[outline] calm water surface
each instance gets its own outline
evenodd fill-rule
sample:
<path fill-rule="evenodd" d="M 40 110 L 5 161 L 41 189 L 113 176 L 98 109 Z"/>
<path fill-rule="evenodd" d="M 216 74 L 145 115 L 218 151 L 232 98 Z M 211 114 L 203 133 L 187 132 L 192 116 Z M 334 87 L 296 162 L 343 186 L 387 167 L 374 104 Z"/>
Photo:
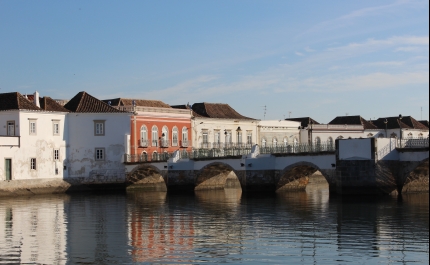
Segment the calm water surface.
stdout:
<path fill-rule="evenodd" d="M 329 195 L 327 186 L 311 186 L 305 191 L 268 196 L 242 195 L 240 190 L 201 192 L 189 195 L 138 192 L 119 194 L 97 194 L 0 198 L 0 263 L 5 264 L 146 264 L 151 263 L 164 264 L 168 263 L 181 264 L 219 263 L 242 264 L 360 264 L 429 264 L 429 194 L 413 194 L 405 196 L 400 201 L 395 197 L 369 198 L 342 198 Z"/>

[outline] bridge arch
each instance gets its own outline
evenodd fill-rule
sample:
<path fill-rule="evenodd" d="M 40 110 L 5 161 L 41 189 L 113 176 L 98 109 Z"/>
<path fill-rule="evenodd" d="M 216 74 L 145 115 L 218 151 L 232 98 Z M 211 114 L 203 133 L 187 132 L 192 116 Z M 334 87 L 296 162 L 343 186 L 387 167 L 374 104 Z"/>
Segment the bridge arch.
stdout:
<path fill-rule="evenodd" d="M 303 162 L 294 163 L 286 167 L 281 171 L 279 175 L 279 179 L 276 184 L 276 192 L 299 190 L 305 190 L 307 185 L 309 182 L 309 177 L 317 171 L 320 171 L 323 176 L 327 181 L 329 179 L 325 172 L 319 168 L 319 167 L 312 163 L 303 161 Z"/>
<path fill-rule="evenodd" d="M 127 174 L 126 181 L 127 189 L 140 189 L 150 191 L 167 191 L 167 188 L 163 174 L 158 168 L 149 164 L 144 164 L 135 168 Z"/>
<path fill-rule="evenodd" d="M 225 163 L 221 162 L 214 162 L 204 166 L 201 170 L 199 170 L 195 180 L 195 190 L 211 190 L 229 188 L 242 188 L 238 177 L 239 173 L 231 166 Z"/>
<path fill-rule="evenodd" d="M 401 191 L 402 193 L 428 191 L 429 179 L 429 158 L 427 158 L 421 161 L 408 172 L 406 179 L 403 184 Z"/>

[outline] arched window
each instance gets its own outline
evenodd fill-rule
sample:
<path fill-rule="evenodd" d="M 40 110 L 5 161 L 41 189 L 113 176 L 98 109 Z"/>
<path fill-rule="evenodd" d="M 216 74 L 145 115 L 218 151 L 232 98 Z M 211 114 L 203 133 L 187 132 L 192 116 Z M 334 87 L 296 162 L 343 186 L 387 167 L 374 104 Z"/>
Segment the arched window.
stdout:
<path fill-rule="evenodd" d="M 395 133 L 393 133 L 389 136 L 392 138 L 397 138 L 397 134 Z"/>
<path fill-rule="evenodd" d="M 172 132 L 172 146 L 178 146 L 178 129 L 175 125 L 175 127 L 173 127 Z"/>
<path fill-rule="evenodd" d="M 370 133 L 368 134 L 367 135 L 368 139 L 369 138 L 373 137 L 373 135 L 374 134 Z"/>
<path fill-rule="evenodd" d="M 378 138 L 384 138 L 385 136 L 385 135 L 381 133 L 381 134 L 378 135 Z"/>
<path fill-rule="evenodd" d="M 157 147 L 158 145 L 158 127 L 154 125 L 152 128 L 152 146 Z"/>
<path fill-rule="evenodd" d="M 152 155 L 152 160 L 154 161 L 158 161 L 159 159 L 159 158 L 158 154 L 155 150 Z"/>
<path fill-rule="evenodd" d="M 276 138 L 273 138 L 272 142 L 273 146 L 273 147 L 277 147 L 277 142 L 278 142 Z"/>
<path fill-rule="evenodd" d="M 407 135 L 408 137 L 409 138 L 413 138 L 413 134 L 411 132 Z"/>
<path fill-rule="evenodd" d="M 184 147 L 188 147 L 189 143 L 188 138 L 188 129 L 185 127 L 183 127 L 182 130 L 182 139 L 181 146 Z"/>
<path fill-rule="evenodd" d="M 283 141 L 284 147 L 287 147 L 288 145 L 288 138 L 286 137 L 284 137 Z"/>
<path fill-rule="evenodd" d="M 332 149 L 333 147 L 333 138 L 331 137 L 329 137 L 327 142 L 329 147 Z"/>
<path fill-rule="evenodd" d="M 337 139 L 341 139 L 345 138 L 341 135 L 337 137 Z"/>
<path fill-rule="evenodd" d="M 143 162 L 149 161 L 148 160 L 148 156 L 146 151 L 143 151 L 141 154 L 141 158 L 139 159 Z"/>
<path fill-rule="evenodd" d="M 321 145 L 321 141 L 320 137 L 316 137 L 315 140 L 315 145 Z"/>
<path fill-rule="evenodd" d="M 425 138 L 424 137 L 423 133 L 421 133 L 417 136 L 421 139 Z"/>
<path fill-rule="evenodd" d="M 168 132 L 168 128 L 167 126 L 163 126 L 162 130 L 162 134 L 161 137 L 162 135 L 161 141 L 162 147 L 168 147 L 169 145 L 168 141 L 169 137 L 168 134 L 169 130 Z"/>
<path fill-rule="evenodd" d="M 294 146 L 297 146 L 298 144 L 298 139 L 296 138 L 294 138 L 293 142 Z"/>
<path fill-rule="evenodd" d="M 263 148 L 266 147 L 266 142 L 267 142 L 265 138 L 262 138 L 262 142 L 261 145 Z"/>
<path fill-rule="evenodd" d="M 148 133 L 147 128 L 144 124 L 142 127 L 141 125 L 140 134 L 140 142 L 139 146 L 143 147 L 147 147 L 148 145 Z"/>

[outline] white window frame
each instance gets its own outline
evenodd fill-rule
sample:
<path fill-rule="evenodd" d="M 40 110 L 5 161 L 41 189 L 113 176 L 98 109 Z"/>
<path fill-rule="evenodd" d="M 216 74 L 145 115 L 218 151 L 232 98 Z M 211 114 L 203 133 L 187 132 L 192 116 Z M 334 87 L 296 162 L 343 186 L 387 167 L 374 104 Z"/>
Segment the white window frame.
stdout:
<path fill-rule="evenodd" d="M 252 144 L 252 131 L 247 131 L 247 144 L 250 144 L 248 145 Z"/>
<path fill-rule="evenodd" d="M 146 126 L 147 125 L 142 125 L 140 130 L 140 134 L 141 146 L 144 146 L 143 142 L 148 142 L 148 130 Z"/>
<path fill-rule="evenodd" d="M 7 121 L 7 135 L 10 136 L 15 136 L 15 121 L 13 120 L 9 120 L 11 121 Z"/>
<path fill-rule="evenodd" d="M 37 119 L 33 118 L 29 118 L 29 135 L 37 135 Z"/>
<path fill-rule="evenodd" d="M 60 159 L 60 150 L 58 149 L 54 149 L 53 151 L 53 155 L 54 161 L 59 161 Z"/>
<path fill-rule="evenodd" d="M 182 129 L 182 141 L 184 142 L 188 142 L 188 128 L 184 127 Z"/>
<path fill-rule="evenodd" d="M 94 120 L 94 136 L 105 136 L 106 127 L 105 126 L 105 120 Z"/>
<path fill-rule="evenodd" d="M 60 135 L 60 120 L 53 120 L 53 135 L 56 136 Z"/>
<path fill-rule="evenodd" d="M 172 146 L 178 146 L 179 142 L 178 131 L 178 129 L 175 125 L 172 129 Z"/>
<path fill-rule="evenodd" d="M 95 148 L 95 152 L 94 155 L 95 161 L 105 161 L 106 157 L 105 148 Z"/>
<path fill-rule="evenodd" d="M 36 158 L 30 158 L 30 169 L 33 170 L 37 170 L 37 162 Z"/>
<path fill-rule="evenodd" d="M 152 144 L 150 144 L 154 147 L 157 147 L 158 145 L 158 128 L 155 124 L 152 128 L 151 133 L 152 140 Z"/>

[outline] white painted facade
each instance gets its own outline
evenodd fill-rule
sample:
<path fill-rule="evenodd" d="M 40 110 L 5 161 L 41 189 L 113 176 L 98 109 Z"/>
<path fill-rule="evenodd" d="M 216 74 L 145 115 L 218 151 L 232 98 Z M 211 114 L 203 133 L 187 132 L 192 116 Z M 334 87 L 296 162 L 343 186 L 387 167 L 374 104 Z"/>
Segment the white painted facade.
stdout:
<path fill-rule="evenodd" d="M 69 178 L 80 177 L 88 177 L 92 171 L 99 171 L 114 170 L 125 171 L 125 167 L 123 163 L 123 156 L 130 151 L 129 141 L 130 129 L 130 113 L 70 113 L 68 116 L 68 126 L 70 131 L 67 144 L 67 158 L 66 165 Z M 102 131 L 98 131 L 97 124 L 102 124 Z"/>
<path fill-rule="evenodd" d="M 214 148 L 226 146 L 249 145 L 250 148 L 257 140 L 257 128 L 258 120 L 244 119 L 225 119 L 217 118 L 193 117 L 191 120 L 192 134 L 193 138 L 192 143 L 193 148 L 197 149 L 200 148 Z"/>
<path fill-rule="evenodd" d="M 301 123 L 296 121 L 282 120 L 263 120 L 258 122 L 258 139 L 257 144 L 263 147 L 268 146 L 289 146 L 294 145 L 300 143 L 300 131 L 299 127 Z"/>
<path fill-rule="evenodd" d="M 20 110 L 0 111 L 0 180 L 6 180 L 10 178 L 11 180 L 34 179 L 50 179 L 57 178 L 61 179 L 67 175 L 63 170 L 64 161 L 66 157 L 67 124 L 66 120 L 67 112 L 36 111 Z M 6 168 L 9 162 L 11 166 L 10 172 L 11 176 L 7 175 Z"/>

